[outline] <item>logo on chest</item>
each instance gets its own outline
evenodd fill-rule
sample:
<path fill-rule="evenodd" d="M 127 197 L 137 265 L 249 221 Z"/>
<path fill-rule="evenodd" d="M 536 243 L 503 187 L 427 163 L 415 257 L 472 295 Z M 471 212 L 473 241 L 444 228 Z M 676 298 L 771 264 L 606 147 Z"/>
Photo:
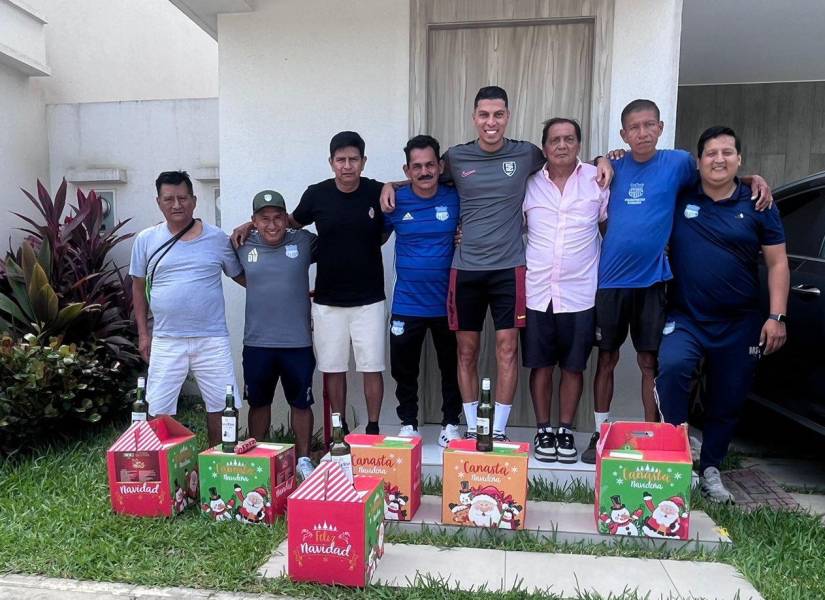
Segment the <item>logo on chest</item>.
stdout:
<path fill-rule="evenodd" d="M 627 195 L 628 196 L 625 200 L 626 204 L 631 205 L 637 205 L 642 204 L 645 200 L 644 183 L 631 183 L 628 190 Z"/>
<path fill-rule="evenodd" d="M 291 244 L 285 246 L 285 253 L 288 258 L 293 259 L 299 257 L 299 250 L 297 245 Z"/>
<path fill-rule="evenodd" d="M 368 215 L 370 219 L 374 219 L 375 215 L 375 212 L 373 207 L 370 207 L 368 211 Z"/>
<path fill-rule="evenodd" d="M 517 165 L 516 161 L 502 161 L 502 167 L 503 171 L 508 177 L 512 177 L 516 173 Z"/>
<path fill-rule="evenodd" d="M 257 262 L 258 258 L 258 254 L 257 249 L 253 248 L 248 254 L 247 256 L 247 260 L 249 263 L 253 263 Z"/>
<path fill-rule="evenodd" d="M 446 221 L 449 217 L 449 212 L 447 206 L 435 206 L 435 215 L 437 220 L 442 221 Z"/>
<path fill-rule="evenodd" d="M 698 217 L 700 211 L 700 207 L 692 204 L 687 204 L 684 210 L 684 216 L 688 219 L 692 219 Z"/>

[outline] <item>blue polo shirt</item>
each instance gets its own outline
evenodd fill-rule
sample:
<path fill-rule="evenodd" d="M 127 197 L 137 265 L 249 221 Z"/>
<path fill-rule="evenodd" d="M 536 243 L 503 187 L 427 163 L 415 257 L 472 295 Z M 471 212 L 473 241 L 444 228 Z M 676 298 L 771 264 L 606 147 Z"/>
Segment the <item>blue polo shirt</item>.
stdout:
<path fill-rule="evenodd" d="M 455 188 L 440 184 L 436 195 L 431 198 L 422 198 L 413 193 L 411 186 L 400 188 L 396 194 L 396 209 L 390 214 L 385 215 L 385 232 L 396 232 L 395 259 L 396 280 L 393 299 L 392 312 L 396 315 L 426 317 L 446 317 L 446 301 L 454 249 L 454 239 L 459 217 L 459 199 Z"/>
<path fill-rule="evenodd" d="M 731 198 L 716 202 L 705 195 L 700 183 L 681 194 L 678 200 L 670 244 L 670 260 L 675 280 L 669 286 L 669 307 L 697 321 L 716 321 L 734 319 L 751 315 L 759 310 L 759 283 L 758 272 L 760 247 L 785 243 L 784 231 L 778 209 L 774 206 L 762 212 L 757 211 L 751 196 L 751 188 L 737 181 L 738 185 Z"/>
<path fill-rule="evenodd" d="M 644 288 L 673 278 L 665 251 L 671 231 L 675 204 L 678 193 L 698 180 L 694 157 L 682 150 L 658 150 L 647 162 L 636 162 L 628 152 L 621 160 L 613 161 L 614 177 L 612 181 L 606 235 L 602 245 L 599 269 L 599 288 Z"/>

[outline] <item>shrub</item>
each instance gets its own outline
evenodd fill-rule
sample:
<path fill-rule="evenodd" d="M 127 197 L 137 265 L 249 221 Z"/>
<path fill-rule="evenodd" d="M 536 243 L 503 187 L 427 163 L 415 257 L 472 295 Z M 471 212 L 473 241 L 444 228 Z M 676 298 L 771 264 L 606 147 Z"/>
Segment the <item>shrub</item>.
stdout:
<path fill-rule="evenodd" d="M 125 393 L 140 365 L 132 319 L 131 279 L 109 258 L 112 248 L 132 236 L 117 233 L 127 221 L 120 222 L 108 232 L 103 229 L 102 204 L 94 192 L 77 191 L 77 205 L 68 207 L 70 214 L 64 218 L 67 185 L 65 179 L 53 199 L 38 180 L 37 197 L 23 190 L 43 219 L 37 219 L 14 213 L 29 226 L 22 229 L 30 235 L 16 250 L 10 250 L 0 268 L 0 332 L 5 332 L 0 359 L 0 452 L 35 443 L 43 434 L 76 430 L 79 425 L 93 423 L 123 410 L 128 403 Z"/>
<path fill-rule="evenodd" d="M 112 358 L 103 346 L 89 343 L 82 345 L 64 344 L 55 339 L 47 343 L 41 343 L 34 334 L 27 334 L 24 340 L 18 342 L 5 335 L 0 342 L 0 453 L 36 444 L 46 436 L 69 434 L 80 424 L 97 423 L 105 417 L 122 411 L 128 403 L 128 385 L 122 364 Z"/>

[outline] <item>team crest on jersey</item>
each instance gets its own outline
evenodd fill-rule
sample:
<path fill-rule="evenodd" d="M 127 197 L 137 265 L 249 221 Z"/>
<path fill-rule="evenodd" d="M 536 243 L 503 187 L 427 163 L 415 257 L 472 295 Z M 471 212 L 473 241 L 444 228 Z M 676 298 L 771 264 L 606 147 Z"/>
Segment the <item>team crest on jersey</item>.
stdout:
<path fill-rule="evenodd" d="M 503 172 L 509 177 L 515 174 L 517 169 L 517 165 L 516 161 L 503 161 L 502 166 Z"/>
<path fill-rule="evenodd" d="M 700 207 L 692 204 L 687 204 L 684 210 L 684 216 L 689 219 L 695 218 L 699 215 Z"/>
<path fill-rule="evenodd" d="M 258 258 L 258 253 L 256 248 L 254 248 L 248 253 L 247 258 L 248 263 L 253 263 L 257 262 Z"/>
<path fill-rule="evenodd" d="M 285 252 L 287 257 L 293 259 L 298 257 L 299 253 L 298 246 L 293 244 L 285 245 Z"/>
<path fill-rule="evenodd" d="M 665 323 L 665 325 L 663 329 L 663 335 L 668 335 L 672 333 L 675 329 L 676 323 L 675 321 L 670 321 Z"/>
<path fill-rule="evenodd" d="M 404 333 L 405 325 L 405 321 L 397 321 L 393 320 L 391 323 L 391 333 L 396 336 L 400 336 Z"/>
<path fill-rule="evenodd" d="M 438 221 L 446 221 L 449 217 L 449 212 L 447 206 L 435 206 L 435 215 Z"/>
<path fill-rule="evenodd" d="M 368 213 L 370 219 L 373 219 L 375 216 L 375 212 L 373 207 L 370 207 Z"/>

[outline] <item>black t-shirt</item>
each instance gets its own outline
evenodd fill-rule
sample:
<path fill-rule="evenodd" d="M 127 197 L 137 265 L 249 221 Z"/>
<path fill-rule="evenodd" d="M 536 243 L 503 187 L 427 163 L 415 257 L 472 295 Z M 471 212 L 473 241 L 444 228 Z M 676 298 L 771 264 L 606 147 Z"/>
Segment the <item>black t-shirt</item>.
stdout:
<path fill-rule="evenodd" d="M 380 205 L 381 182 L 362 177 L 358 188 L 354 192 L 346 193 L 339 191 L 333 178 L 308 187 L 292 215 L 295 220 L 304 226 L 315 223 L 318 234 L 317 271 L 314 301 L 319 304 L 348 307 L 371 304 L 385 299 L 381 241 L 383 230 L 383 216 Z"/>

